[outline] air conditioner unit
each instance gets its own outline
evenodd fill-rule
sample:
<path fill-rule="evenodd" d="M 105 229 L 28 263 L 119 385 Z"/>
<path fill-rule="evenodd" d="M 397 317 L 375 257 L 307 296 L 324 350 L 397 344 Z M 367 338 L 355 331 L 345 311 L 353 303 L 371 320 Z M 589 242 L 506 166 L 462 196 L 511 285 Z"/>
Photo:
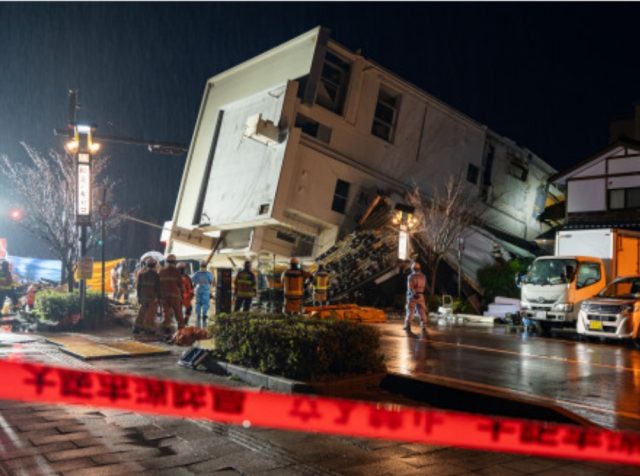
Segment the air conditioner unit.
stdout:
<path fill-rule="evenodd" d="M 280 142 L 280 129 L 272 121 L 263 119 L 261 113 L 258 113 L 249 117 L 246 122 L 244 136 L 253 139 L 266 145 L 276 144 Z"/>

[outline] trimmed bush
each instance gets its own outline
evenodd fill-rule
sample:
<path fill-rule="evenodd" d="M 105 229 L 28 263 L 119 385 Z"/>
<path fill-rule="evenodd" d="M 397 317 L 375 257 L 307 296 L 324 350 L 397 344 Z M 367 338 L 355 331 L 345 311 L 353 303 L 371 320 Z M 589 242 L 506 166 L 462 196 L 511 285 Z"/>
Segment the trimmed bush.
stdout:
<path fill-rule="evenodd" d="M 57 323 L 57 328 L 61 330 L 77 329 L 78 330 L 97 327 L 101 324 L 101 309 L 102 301 L 100 293 L 87 292 L 85 303 L 85 317 L 84 321 L 80 320 L 80 297 L 79 293 L 70 293 L 51 290 L 43 290 L 36 294 L 35 304 L 33 314 L 41 320 Z"/>
<path fill-rule="evenodd" d="M 480 285 L 485 291 L 484 296 L 487 302 L 492 302 L 496 296 L 500 296 L 514 298 L 520 298 L 520 291 L 516 285 L 516 275 L 520 272 L 526 272 L 528 268 L 532 263 L 532 259 L 515 259 L 505 263 L 501 263 L 485 267 L 478 271 L 478 280 Z"/>
<path fill-rule="evenodd" d="M 273 314 L 238 313 L 233 315 L 223 314 L 216 316 L 211 328 L 215 338 L 218 357 L 228 362 L 255 369 L 261 372 L 301 380 L 315 380 L 330 377 L 374 373 L 384 371 L 383 357 L 380 351 L 379 333 L 375 328 L 349 321 L 311 318 Z"/>

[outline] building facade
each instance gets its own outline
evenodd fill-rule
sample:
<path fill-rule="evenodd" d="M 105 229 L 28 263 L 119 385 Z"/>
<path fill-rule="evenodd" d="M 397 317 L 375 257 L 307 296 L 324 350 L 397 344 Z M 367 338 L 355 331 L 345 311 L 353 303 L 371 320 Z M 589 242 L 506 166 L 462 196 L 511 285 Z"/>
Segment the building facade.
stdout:
<path fill-rule="evenodd" d="M 428 196 L 451 173 L 460 178 L 483 205 L 482 219 L 487 226 L 476 241 L 479 248 L 491 248 L 495 230 L 506 247 L 510 239 L 530 241 L 547 229 L 536 219 L 545 207 L 548 177 L 556 171 L 532 152 L 503 137 L 371 61 L 331 40 L 328 30 L 319 27 L 210 79 L 207 83 L 185 167 L 172 222 L 182 229 L 193 229 L 220 240 L 214 261 L 229 263 L 226 258 L 254 257 L 264 254 L 284 259 L 292 255 L 314 258 L 351 230 L 378 192 L 401 195 L 417 186 Z M 181 258 L 202 258 L 211 251 L 180 240 L 173 234 L 167 248 Z M 474 239 L 464 251 L 472 258 Z M 487 250 L 476 250 L 478 257 Z"/>
<path fill-rule="evenodd" d="M 607 148 L 584 161 L 551 177 L 550 180 L 553 184 L 566 190 L 566 205 L 565 228 L 594 228 L 599 227 L 636 229 L 640 227 L 640 142 L 626 138 L 619 138 Z"/>

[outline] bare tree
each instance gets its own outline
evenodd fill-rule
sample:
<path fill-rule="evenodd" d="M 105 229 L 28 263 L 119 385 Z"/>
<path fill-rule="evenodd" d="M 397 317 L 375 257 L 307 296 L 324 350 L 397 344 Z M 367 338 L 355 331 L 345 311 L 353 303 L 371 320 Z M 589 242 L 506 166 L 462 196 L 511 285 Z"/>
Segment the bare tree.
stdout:
<path fill-rule="evenodd" d="M 428 198 L 416 187 L 408 195 L 408 200 L 415 209 L 415 214 L 419 224 L 413 235 L 414 241 L 424 256 L 431 275 L 429 280 L 430 294 L 434 295 L 436 287 L 437 274 L 440 263 L 448 251 L 452 248 L 463 231 L 477 220 L 479 208 L 477 198 L 471 194 L 460 177 L 453 175 L 448 175 L 439 187 L 435 188 L 432 196 Z"/>
<path fill-rule="evenodd" d="M 67 281 L 69 292 L 73 289 L 74 281 L 73 270 L 78 258 L 80 231 L 76 223 L 75 199 L 76 195 L 76 165 L 73 157 L 50 150 L 48 156 L 44 156 L 26 144 L 21 142 L 29 159 L 25 162 L 12 161 L 5 155 L 0 156 L 0 172 L 7 179 L 15 194 L 21 201 L 24 212 L 19 224 L 26 230 L 47 244 L 50 249 L 62 262 L 62 281 Z M 101 158 L 93 161 L 92 168 L 93 179 L 92 216 L 97 217 L 97 210 L 104 197 L 110 197 L 115 183 L 104 176 L 107 159 Z M 114 209 L 104 226 L 111 230 L 119 222 L 118 213 Z M 88 234 L 88 249 L 97 243 L 97 234 L 92 232 Z"/>

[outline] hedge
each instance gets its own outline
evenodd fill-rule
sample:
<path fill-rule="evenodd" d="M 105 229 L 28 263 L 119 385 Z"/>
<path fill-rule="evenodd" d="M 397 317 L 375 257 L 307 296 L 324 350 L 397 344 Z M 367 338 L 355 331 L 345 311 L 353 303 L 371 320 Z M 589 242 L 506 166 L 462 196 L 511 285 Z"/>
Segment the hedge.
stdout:
<path fill-rule="evenodd" d="M 532 263 L 532 259 L 514 259 L 508 262 L 495 264 L 483 268 L 478 271 L 478 280 L 480 285 L 485 291 L 484 296 L 487 302 L 492 302 L 496 296 L 500 296 L 514 298 L 520 298 L 520 291 L 516 285 L 516 275 L 522 272 L 526 272 L 528 268 Z"/>
<path fill-rule="evenodd" d="M 84 329 L 97 327 L 102 323 L 101 319 L 102 315 L 102 299 L 100 293 L 87 292 L 85 303 L 85 317 L 84 321 L 79 320 L 80 314 L 80 298 L 79 293 L 70 293 L 51 290 L 44 290 L 37 293 L 33 313 L 39 320 L 57 323 L 57 329 Z M 109 308 L 106 313 L 109 314 Z"/>
<path fill-rule="evenodd" d="M 276 314 L 237 313 L 232 315 L 224 314 L 217 315 L 211 326 L 211 330 L 215 337 L 217 353 L 222 360 L 254 369 L 264 373 L 277 375 L 299 380 L 314 380 L 332 377 L 382 372 L 385 368 L 380 350 L 379 334 L 376 328 L 348 321 L 310 318 L 299 316 L 287 316 Z"/>

